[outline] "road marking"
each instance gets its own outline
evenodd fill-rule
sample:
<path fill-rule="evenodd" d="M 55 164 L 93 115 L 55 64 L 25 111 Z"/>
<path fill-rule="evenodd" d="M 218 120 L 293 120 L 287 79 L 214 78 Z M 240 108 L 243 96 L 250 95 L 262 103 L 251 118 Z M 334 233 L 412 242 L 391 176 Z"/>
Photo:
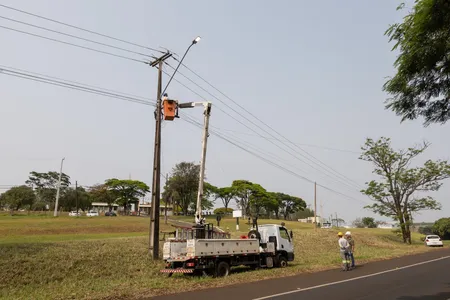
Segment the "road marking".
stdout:
<path fill-rule="evenodd" d="M 316 289 L 329 286 L 335 285 L 348 282 L 362 279 L 376 276 L 405 269 L 414 267 L 450 258 L 450 256 L 445 256 L 443 257 L 426 261 L 409 265 L 388 270 L 370 274 L 352 278 L 334 282 L 323 284 L 305 288 L 298 288 L 295 290 L 290 291 L 271 295 L 258 298 L 254 298 L 253 300 L 262 300 L 281 296 L 301 292 Z"/>

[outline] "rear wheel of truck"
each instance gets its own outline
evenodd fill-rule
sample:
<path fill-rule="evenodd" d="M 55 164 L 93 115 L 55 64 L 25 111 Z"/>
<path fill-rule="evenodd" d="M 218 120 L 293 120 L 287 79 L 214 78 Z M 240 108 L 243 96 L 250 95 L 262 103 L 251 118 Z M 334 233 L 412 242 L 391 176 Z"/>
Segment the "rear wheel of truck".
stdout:
<path fill-rule="evenodd" d="M 251 230 L 248 234 L 248 238 L 253 239 L 260 239 L 260 233 L 256 230 Z"/>
<path fill-rule="evenodd" d="M 224 261 L 222 261 L 216 266 L 215 277 L 223 277 L 228 276 L 230 271 L 230 267 L 228 263 Z"/>

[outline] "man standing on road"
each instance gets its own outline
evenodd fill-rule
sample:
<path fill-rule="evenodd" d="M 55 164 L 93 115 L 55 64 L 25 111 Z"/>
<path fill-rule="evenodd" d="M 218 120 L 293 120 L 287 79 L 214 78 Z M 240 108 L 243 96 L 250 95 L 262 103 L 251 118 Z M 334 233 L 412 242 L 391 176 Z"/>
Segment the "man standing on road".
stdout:
<path fill-rule="evenodd" d="M 345 237 L 349 244 L 350 248 L 349 252 L 349 256 L 351 260 L 351 268 L 355 268 L 354 252 L 355 248 L 355 243 L 351 235 L 351 233 L 352 232 L 348 231 L 345 233 Z"/>
<path fill-rule="evenodd" d="M 343 271 L 346 271 L 347 269 L 347 264 L 349 263 L 348 259 L 348 255 L 350 248 L 350 246 L 348 242 L 343 236 L 342 232 L 339 232 L 338 235 L 339 239 L 338 242 L 340 249 L 340 255 L 342 259 L 342 265 Z"/>

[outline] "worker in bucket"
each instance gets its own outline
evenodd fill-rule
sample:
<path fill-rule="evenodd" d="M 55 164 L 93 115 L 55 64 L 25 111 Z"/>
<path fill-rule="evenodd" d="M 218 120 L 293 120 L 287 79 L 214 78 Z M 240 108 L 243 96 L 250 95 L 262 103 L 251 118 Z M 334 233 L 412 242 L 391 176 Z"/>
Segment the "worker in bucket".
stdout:
<path fill-rule="evenodd" d="M 345 237 L 348 242 L 350 246 L 349 257 L 351 260 L 351 268 L 355 268 L 354 252 L 355 248 L 355 243 L 353 239 L 350 231 L 348 231 L 345 233 Z"/>
<path fill-rule="evenodd" d="M 339 231 L 338 235 L 339 239 L 338 242 L 340 250 L 340 254 L 342 261 L 342 267 L 343 271 L 346 271 L 347 269 L 347 264 L 349 263 L 348 259 L 348 255 L 350 248 L 350 246 L 347 240 L 343 237 L 343 233 Z"/>

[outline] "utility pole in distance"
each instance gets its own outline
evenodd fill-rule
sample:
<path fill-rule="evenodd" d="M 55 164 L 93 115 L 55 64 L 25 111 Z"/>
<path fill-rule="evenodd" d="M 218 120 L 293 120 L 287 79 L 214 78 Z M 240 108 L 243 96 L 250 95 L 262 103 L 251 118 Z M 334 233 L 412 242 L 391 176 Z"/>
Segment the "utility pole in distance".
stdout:
<path fill-rule="evenodd" d="M 158 66 L 157 103 L 155 113 L 155 131 L 154 154 L 153 170 L 152 193 L 149 239 L 149 251 L 155 260 L 159 258 L 159 221 L 160 199 L 160 172 L 161 150 L 161 129 L 162 107 L 162 66 L 164 61 L 173 55 L 170 53 L 166 53 L 151 63 L 149 65 L 153 67 Z"/>
<path fill-rule="evenodd" d="M 58 216 L 58 209 L 60 193 L 61 184 L 62 176 L 63 163 L 65 159 L 66 158 L 62 158 L 61 162 L 59 178 L 58 183 L 56 197 L 54 213 L 54 217 Z"/>
<path fill-rule="evenodd" d="M 78 216 L 79 207 L 78 200 L 78 187 L 77 182 L 76 180 L 75 186 L 76 202 L 76 206 L 77 218 Z"/>
<path fill-rule="evenodd" d="M 315 181 L 314 186 L 314 225 L 316 231 L 317 229 L 317 186 Z"/>

